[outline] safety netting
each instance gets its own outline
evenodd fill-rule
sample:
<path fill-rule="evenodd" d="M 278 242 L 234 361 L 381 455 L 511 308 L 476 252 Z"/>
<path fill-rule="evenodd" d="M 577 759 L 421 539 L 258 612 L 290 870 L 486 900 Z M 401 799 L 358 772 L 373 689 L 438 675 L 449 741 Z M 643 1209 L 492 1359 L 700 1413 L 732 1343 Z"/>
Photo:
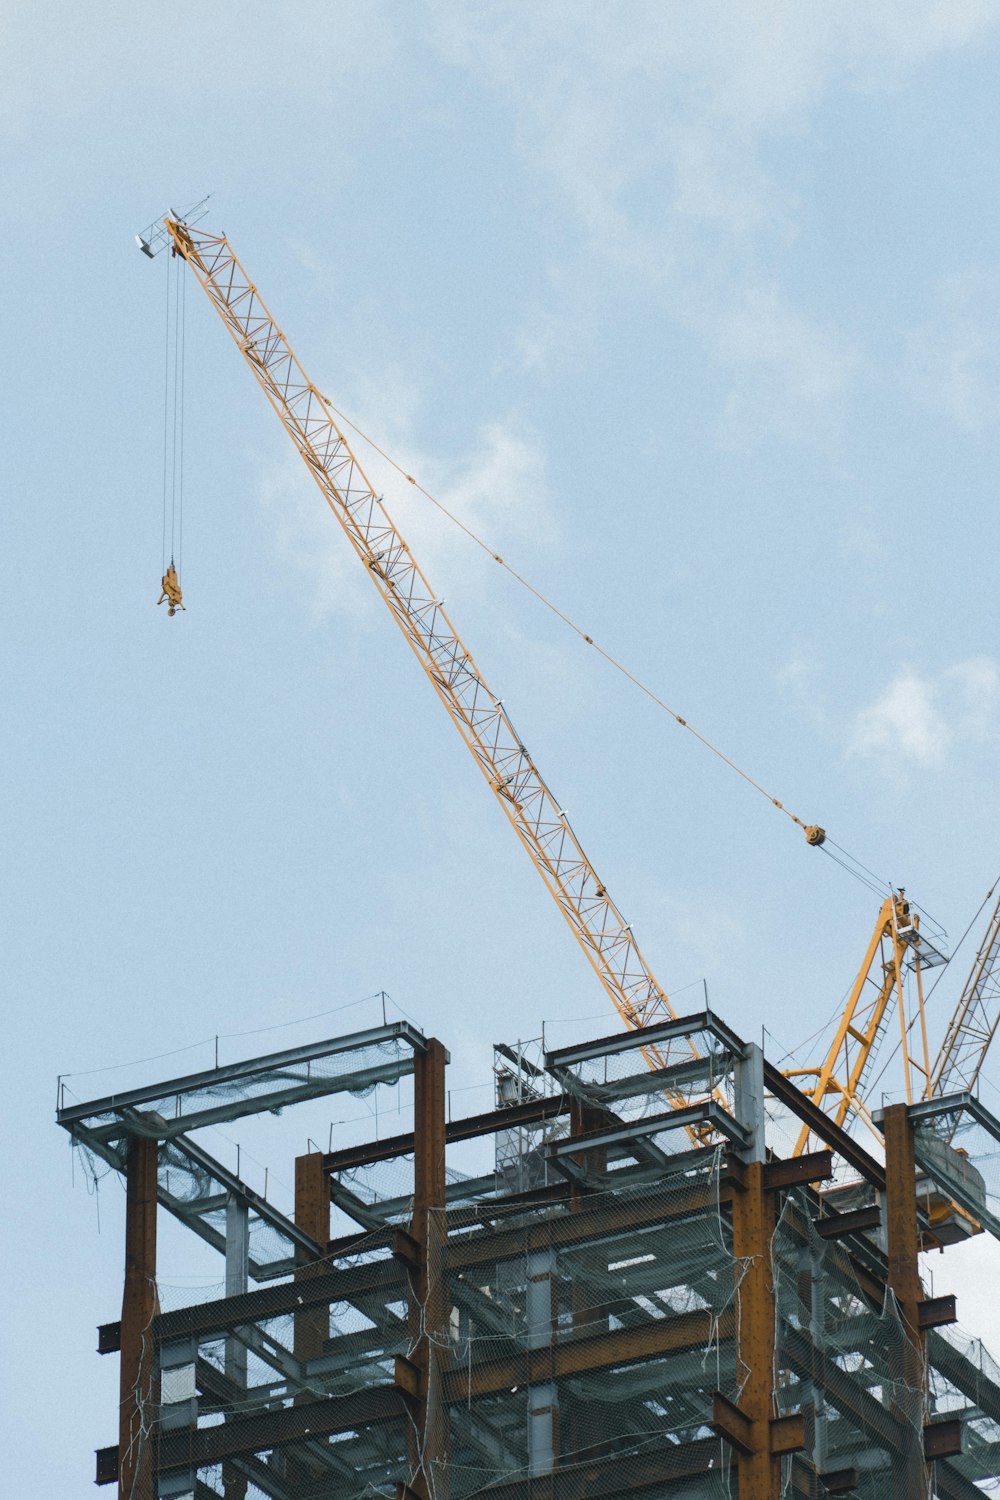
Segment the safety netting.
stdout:
<path fill-rule="evenodd" d="M 891 1473 L 908 1464 L 914 1475 L 908 1497 L 923 1500 L 930 1493 L 922 1476 L 923 1428 L 926 1419 L 925 1368 L 905 1330 L 895 1299 L 885 1292 L 882 1277 L 867 1270 L 854 1245 L 849 1250 L 841 1241 L 822 1238 L 817 1229 L 817 1200 L 806 1190 L 793 1190 L 786 1196 L 771 1243 L 771 1268 L 776 1307 L 775 1398 L 779 1414 L 804 1413 L 808 1446 L 801 1458 L 786 1459 L 784 1493 L 795 1493 L 795 1468 L 823 1476 L 857 1473 L 851 1493 L 863 1500 L 882 1500 L 893 1493 Z"/>

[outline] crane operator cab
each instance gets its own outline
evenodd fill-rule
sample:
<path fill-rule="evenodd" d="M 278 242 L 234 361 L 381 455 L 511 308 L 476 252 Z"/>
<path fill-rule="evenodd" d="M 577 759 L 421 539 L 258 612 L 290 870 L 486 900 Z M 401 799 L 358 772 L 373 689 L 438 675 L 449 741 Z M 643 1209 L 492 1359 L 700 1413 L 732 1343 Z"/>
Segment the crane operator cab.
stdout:
<path fill-rule="evenodd" d="M 178 608 L 183 610 L 187 609 L 182 602 L 182 593 L 173 561 L 172 560 L 161 580 L 162 593 L 157 601 L 157 605 L 168 602 L 168 616 L 174 616 Z"/>

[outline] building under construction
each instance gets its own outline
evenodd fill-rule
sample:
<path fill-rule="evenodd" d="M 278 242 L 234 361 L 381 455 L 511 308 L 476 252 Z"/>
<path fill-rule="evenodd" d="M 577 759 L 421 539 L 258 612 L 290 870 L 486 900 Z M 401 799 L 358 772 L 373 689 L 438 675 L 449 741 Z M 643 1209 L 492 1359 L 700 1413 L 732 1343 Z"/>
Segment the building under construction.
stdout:
<path fill-rule="evenodd" d="M 979 1342 L 957 1332 L 955 1297 L 930 1294 L 920 1275 L 920 1252 L 943 1247 L 936 1282 L 947 1290 L 948 1246 L 978 1230 L 1000 1236 L 1000 1207 L 985 1174 L 1000 1145 L 1000 1123 L 968 1092 L 886 1109 L 879 1120 L 886 1149 L 873 1156 L 710 1010 L 560 1049 L 496 1047 L 493 1109 L 449 1119 L 445 1044 L 401 1022 L 59 1109 L 76 1146 L 120 1172 L 128 1188 L 121 1320 L 99 1328 L 99 1353 L 121 1357 L 119 1441 L 97 1452 L 97 1484 L 116 1484 L 123 1500 L 188 1496 L 234 1500 L 413 1500 L 568 1500 L 855 1495 L 873 1500 L 977 1500 L 1000 1472 L 1000 1373 Z M 302 1132 L 324 1130 L 323 1098 L 342 1092 L 404 1099 L 406 1133 L 311 1151 L 295 1160 L 294 1212 L 284 1214 L 206 1151 L 198 1135 L 213 1125 L 300 1106 Z M 217 1251 L 224 1294 L 162 1311 L 157 1296 L 157 1217 L 162 1208 Z M 805 1127 L 805 1150 L 790 1147 Z"/>
<path fill-rule="evenodd" d="M 225 236 L 195 229 L 202 207 L 140 235 L 142 252 L 190 268 L 279 419 L 562 914 L 626 1030 L 559 1050 L 497 1045 L 489 1110 L 451 1117 L 444 1044 L 401 1022 L 59 1109 L 58 1119 L 93 1165 L 122 1174 L 127 1188 L 123 1314 L 99 1330 L 99 1352 L 121 1356 L 119 1441 L 97 1452 L 97 1483 L 117 1485 L 121 1500 L 371 1500 L 571 1500 L 854 1495 L 872 1500 L 975 1500 L 1000 1472 L 1000 1373 L 979 1342 L 957 1333 L 955 1300 L 921 1281 L 919 1254 L 986 1232 L 1000 1238 L 1000 1204 L 990 1182 L 1000 1125 L 976 1097 L 982 1065 L 1000 1020 L 1000 902 L 935 1061 L 928 1040 L 921 971 L 945 963 L 943 948 L 900 889 L 888 892 L 824 1064 L 782 1071 L 709 1011 L 678 1017 L 499 698 L 488 685 L 348 443 L 338 411 L 307 375 Z M 282 1212 L 212 1154 L 205 1133 L 223 1124 L 302 1106 L 302 1138 L 325 1135 L 324 1099 L 344 1092 L 377 1100 L 388 1091 L 404 1133 L 333 1143 L 295 1158 L 294 1199 Z M 160 1307 L 156 1225 L 162 1207 L 220 1257 L 211 1295 Z M 871 1064 L 894 1011 L 906 1101 L 872 1109 Z M 162 581 L 171 617 L 185 605 L 172 562 Z M 817 849 L 827 837 L 765 792 Z M 871 1131 L 868 1150 L 849 1133 L 859 1120 Z"/>

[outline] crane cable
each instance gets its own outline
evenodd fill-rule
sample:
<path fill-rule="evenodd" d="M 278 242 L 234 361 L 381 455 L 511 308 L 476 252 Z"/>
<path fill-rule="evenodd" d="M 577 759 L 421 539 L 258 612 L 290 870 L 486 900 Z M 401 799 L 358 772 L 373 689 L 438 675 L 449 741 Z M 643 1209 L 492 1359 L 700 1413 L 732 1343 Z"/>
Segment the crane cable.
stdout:
<path fill-rule="evenodd" d="M 162 567 L 165 573 L 168 563 L 181 575 L 183 544 L 185 371 L 186 365 L 186 278 L 181 275 L 179 266 L 175 277 L 171 277 L 172 256 L 167 258 L 166 319 L 164 369 L 164 421 L 162 523 Z M 169 550 L 168 545 L 168 511 L 169 515 Z"/>
<path fill-rule="evenodd" d="M 324 396 L 323 400 L 332 412 L 434 506 L 498 564 L 519 584 L 555 615 L 655 704 L 728 766 L 778 810 L 782 812 L 805 833 L 807 841 L 814 846 L 822 846 L 826 838 L 825 830 L 804 822 L 781 801 L 770 793 L 668 704 L 652 689 L 565 613 L 561 608 L 507 562 L 503 557 L 409 473 L 351 419 Z"/>

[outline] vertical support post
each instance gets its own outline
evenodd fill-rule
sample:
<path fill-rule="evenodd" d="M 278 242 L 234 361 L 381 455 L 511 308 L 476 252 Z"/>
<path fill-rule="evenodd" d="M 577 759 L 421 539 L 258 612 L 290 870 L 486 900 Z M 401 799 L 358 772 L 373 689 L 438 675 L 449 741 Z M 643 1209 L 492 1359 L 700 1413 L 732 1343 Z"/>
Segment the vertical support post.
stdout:
<path fill-rule="evenodd" d="M 609 1328 L 608 1308 L 598 1302 L 596 1288 L 607 1273 L 608 1256 L 599 1244 L 588 1251 L 588 1259 L 593 1261 L 596 1274 L 590 1279 L 571 1278 L 568 1292 L 572 1337 L 596 1335 Z M 608 1413 L 599 1403 L 590 1403 L 583 1412 L 578 1404 L 570 1404 L 558 1417 L 556 1432 L 558 1447 L 569 1453 L 579 1451 L 585 1442 L 596 1443 L 602 1442 Z M 577 1137 L 608 1123 L 607 1112 L 573 1095 L 570 1100 L 570 1136 Z M 573 1156 L 577 1165 L 596 1175 L 605 1171 L 607 1164 L 607 1148 L 591 1148 Z M 573 1177 L 570 1182 L 571 1212 L 584 1211 L 593 1191 Z"/>
<path fill-rule="evenodd" d="M 322 1153 L 314 1152 L 296 1158 L 294 1218 L 297 1227 L 305 1231 L 322 1246 L 326 1247 L 330 1237 L 330 1192 Z M 328 1316 L 323 1308 L 310 1308 L 296 1314 L 294 1325 L 294 1351 L 297 1358 L 307 1360 L 319 1357 L 324 1351 L 325 1338 L 329 1335 Z M 320 1267 L 306 1259 L 304 1252 L 297 1252 L 298 1263 L 294 1273 L 296 1280 L 314 1275 Z"/>
<path fill-rule="evenodd" d="M 529 1252 L 526 1258 L 526 1343 L 529 1350 L 548 1349 L 553 1352 L 557 1323 L 557 1269 L 555 1252 L 550 1248 Z M 558 1424 L 558 1395 L 556 1383 L 550 1380 L 530 1386 L 527 1391 L 529 1476 L 539 1476 L 551 1472 L 557 1462 Z"/>
<path fill-rule="evenodd" d="M 746 1379 L 740 1397 L 740 1408 L 750 1423 L 750 1451 L 738 1453 L 738 1500 L 780 1500 L 780 1458 L 771 1455 L 771 1420 L 775 1413 L 773 1389 L 775 1354 L 775 1307 L 770 1245 L 775 1227 L 775 1202 L 764 1186 L 764 1094 L 763 1055 L 759 1046 L 749 1044 L 736 1072 L 736 1112 L 740 1123 L 748 1133 L 749 1145 L 741 1154 L 745 1164 L 743 1186 L 732 1195 L 733 1255 L 739 1266 L 738 1358 Z"/>
<path fill-rule="evenodd" d="M 918 1263 L 919 1243 L 913 1127 L 905 1103 L 886 1107 L 883 1118 L 886 1164 L 886 1208 L 887 1284 L 894 1296 L 901 1317 L 903 1338 L 896 1363 L 897 1398 L 893 1403 L 903 1436 L 903 1449 L 892 1470 L 894 1500 L 910 1500 L 928 1494 L 929 1472 L 923 1453 L 924 1385 L 923 1337 L 919 1325 L 919 1305 L 922 1295 Z"/>
<path fill-rule="evenodd" d="M 424 1500 L 448 1500 L 448 1446 L 447 1413 L 442 1400 L 440 1368 L 448 1335 L 449 1308 L 442 1263 L 446 1231 L 443 1212 L 446 1203 L 445 1146 L 446 1119 L 445 1048 L 438 1039 L 428 1038 L 425 1050 L 415 1054 L 414 1095 L 414 1198 L 410 1231 L 419 1248 L 419 1262 L 411 1278 L 409 1319 L 412 1362 L 418 1373 L 418 1396 L 409 1454 L 416 1493 Z"/>
<path fill-rule="evenodd" d="M 226 1202 L 225 1289 L 227 1297 L 244 1293 L 248 1290 L 249 1243 L 249 1214 L 247 1204 L 234 1194 L 229 1194 Z M 235 1388 L 239 1398 L 246 1393 L 248 1369 L 247 1348 L 234 1331 L 225 1339 L 224 1372 Z M 225 1500 L 245 1500 L 248 1484 L 246 1476 L 240 1473 L 230 1464 L 223 1464 L 223 1481 Z"/>
<path fill-rule="evenodd" d="M 314 1152 L 295 1158 L 294 1222 L 324 1248 L 330 1240 L 330 1193 L 322 1153 Z M 325 1341 L 329 1334 L 329 1308 L 321 1304 L 297 1310 L 293 1316 L 293 1348 L 296 1358 L 304 1363 L 322 1356 L 325 1351 Z M 286 1477 L 293 1492 L 309 1489 L 317 1483 L 323 1468 L 317 1458 L 300 1456 L 292 1453 L 289 1457 Z M 308 1251 L 296 1250 L 295 1280 L 307 1279 L 322 1270 L 322 1264 L 308 1258 Z M 299 1392 L 294 1398 L 294 1404 L 302 1404 L 310 1399 L 309 1393 Z"/>
<path fill-rule="evenodd" d="M 156 1282 L 157 1183 L 158 1141 L 134 1136 L 129 1138 L 126 1172 L 125 1274 L 121 1319 L 119 1454 L 119 1500 L 153 1500 L 153 1428 L 158 1397 L 151 1326 L 158 1309 Z"/>
<path fill-rule="evenodd" d="M 774 1204 L 763 1183 L 764 1162 L 754 1161 L 746 1164 L 744 1189 L 733 1194 L 733 1255 L 741 1265 L 738 1357 L 746 1378 L 739 1404 L 751 1424 L 751 1452 L 738 1454 L 739 1500 L 780 1500 L 780 1459 L 770 1454 L 770 1422 L 775 1413 L 773 1394 L 775 1339 L 775 1309 L 769 1246 L 775 1225 Z"/>

